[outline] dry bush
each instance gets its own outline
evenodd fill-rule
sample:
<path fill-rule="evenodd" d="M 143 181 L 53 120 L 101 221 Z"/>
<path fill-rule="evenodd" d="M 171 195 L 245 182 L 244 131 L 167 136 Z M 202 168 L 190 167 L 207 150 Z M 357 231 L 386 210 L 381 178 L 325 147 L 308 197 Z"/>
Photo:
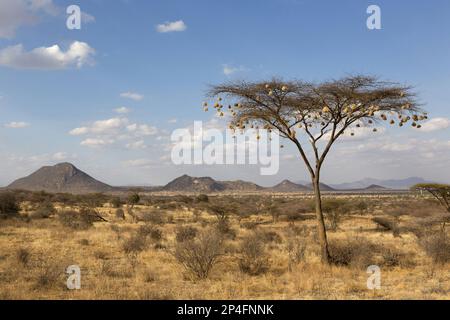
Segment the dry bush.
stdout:
<path fill-rule="evenodd" d="M 50 201 L 45 201 L 44 203 L 40 204 L 36 210 L 30 215 L 30 218 L 35 219 L 47 219 L 54 215 L 57 211 L 54 206 Z"/>
<path fill-rule="evenodd" d="M 218 262 L 219 257 L 223 254 L 223 248 L 222 246 L 223 240 L 222 236 L 213 230 L 205 230 L 195 239 L 177 243 L 175 249 L 175 258 L 183 265 L 186 270 L 199 279 L 206 279 L 214 265 Z"/>
<path fill-rule="evenodd" d="M 63 282 L 59 281 L 61 276 L 63 275 L 63 269 L 56 265 L 47 263 L 44 263 L 40 268 L 36 279 L 35 288 L 38 289 L 47 289 L 56 285 Z"/>
<path fill-rule="evenodd" d="M 112 278 L 132 278 L 133 276 L 133 269 L 128 266 L 116 261 L 107 261 L 103 260 L 101 264 L 101 274 Z"/>
<path fill-rule="evenodd" d="M 176 241 L 178 242 L 182 242 L 190 240 L 192 240 L 197 236 L 198 230 L 197 228 L 190 226 L 181 226 L 177 228 L 176 233 Z"/>
<path fill-rule="evenodd" d="M 31 254 L 29 250 L 25 248 L 19 248 L 16 252 L 16 258 L 19 263 L 23 266 L 27 266 L 31 258 Z"/>
<path fill-rule="evenodd" d="M 263 240 L 259 234 L 256 232 L 248 236 L 243 239 L 240 245 L 239 252 L 240 250 L 239 266 L 241 271 L 247 274 L 252 275 L 258 275 L 266 272 L 269 268 L 269 261 L 267 252 L 266 252 Z"/>
<path fill-rule="evenodd" d="M 438 232 L 428 233 L 423 236 L 419 241 L 428 256 L 432 259 L 433 263 L 440 264 L 444 264 L 450 262 L 450 239 L 446 233 L 444 228 Z"/>
<path fill-rule="evenodd" d="M 254 230 L 258 227 L 259 223 L 255 222 L 244 222 L 240 224 L 240 227 L 244 229 L 250 230 Z"/>
<path fill-rule="evenodd" d="M 359 268 L 365 268 L 370 265 L 375 264 L 374 254 L 376 247 L 373 243 L 361 238 L 357 239 L 348 240 L 340 241 L 334 241 L 330 243 L 330 248 L 331 262 L 336 265 L 356 267 Z"/>
<path fill-rule="evenodd" d="M 68 211 L 64 211 L 59 214 L 59 220 L 62 225 L 69 228 L 76 230 L 85 230 L 90 228 L 93 226 L 93 222 L 95 221 L 91 215 L 90 216 L 88 212 L 79 212 L 81 213 L 74 211 L 70 210 Z"/>
<path fill-rule="evenodd" d="M 87 246 L 90 244 L 89 240 L 87 239 L 82 239 L 79 241 L 80 245 Z"/>
<path fill-rule="evenodd" d="M 147 241 L 146 236 L 143 235 L 139 233 L 138 233 L 134 235 L 133 235 L 127 239 L 123 242 L 122 247 L 123 251 L 128 255 L 133 256 L 135 256 L 146 249 L 147 247 Z"/>
<path fill-rule="evenodd" d="M 164 212 L 159 210 L 152 210 L 154 211 L 143 213 L 141 216 L 140 220 L 146 222 L 154 224 L 163 225 L 166 221 Z"/>
<path fill-rule="evenodd" d="M 256 232 L 261 239 L 262 242 L 265 243 L 278 243 L 278 244 L 282 242 L 282 238 L 281 237 L 277 232 L 273 231 L 262 231 L 262 230 Z"/>
<path fill-rule="evenodd" d="M 305 256 L 307 247 L 307 243 L 304 238 L 297 237 L 293 236 L 291 236 L 287 239 L 286 248 L 286 249 L 288 253 L 288 266 L 289 270 L 292 270 L 292 266 L 301 262 L 305 260 Z"/>
<path fill-rule="evenodd" d="M 115 216 L 116 218 L 121 220 L 125 220 L 125 213 L 123 209 L 121 208 L 119 208 L 115 210 Z"/>
<path fill-rule="evenodd" d="M 380 217 L 375 217 L 371 220 L 375 223 L 380 227 L 385 230 L 390 231 L 393 233 L 394 237 L 399 237 L 400 235 L 400 229 L 397 221 L 391 219 Z"/>
<path fill-rule="evenodd" d="M 162 231 L 158 228 L 148 224 L 146 225 L 140 226 L 139 230 L 138 231 L 138 235 L 143 237 L 144 238 L 149 238 L 154 241 L 160 241 L 163 239 L 163 235 Z"/>
<path fill-rule="evenodd" d="M 381 253 L 383 261 L 383 266 L 390 267 L 398 267 L 396 266 L 405 267 L 410 267 L 414 265 L 414 263 L 412 259 L 412 254 L 410 253 L 406 253 L 396 250 L 398 249 L 392 248 L 386 248 Z"/>
<path fill-rule="evenodd" d="M 410 267 L 414 265 L 413 258 L 413 253 L 405 253 L 393 247 L 386 247 L 371 242 L 363 238 L 356 238 L 330 242 L 330 248 L 331 260 L 333 264 L 338 265 L 359 268 L 365 268 L 371 265 L 376 265 L 388 267 L 394 267 L 398 266 L 405 267 Z"/>

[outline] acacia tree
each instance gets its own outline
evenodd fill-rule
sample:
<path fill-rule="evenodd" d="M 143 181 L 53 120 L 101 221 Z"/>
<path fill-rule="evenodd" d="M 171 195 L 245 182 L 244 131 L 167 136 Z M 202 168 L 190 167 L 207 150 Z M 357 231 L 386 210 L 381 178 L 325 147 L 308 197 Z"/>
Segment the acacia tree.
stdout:
<path fill-rule="evenodd" d="M 320 185 L 320 174 L 325 159 L 334 143 L 340 137 L 344 135 L 354 136 L 359 128 L 365 127 L 377 132 L 376 125 L 386 121 L 393 125 L 398 124 L 401 128 L 409 122 L 414 128 L 421 128 L 420 121 L 428 118 L 417 103 L 415 94 L 410 86 L 405 86 L 395 83 L 381 81 L 374 77 L 366 76 L 350 76 L 341 79 L 318 83 L 299 81 L 286 81 L 275 79 L 265 82 L 233 82 L 212 86 L 209 92 L 209 97 L 218 99 L 214 104 L 219 116 L 224 116 L 224 98 L 228 100 L 228 108 L 231 114 L 230 129 L 243 131 L 247 128 L 277 130 L 280 136 L 294 143 L 310 174 L 315 196 L 316 215 L 323 262 L 330 263 L 330 256 L 322 208 Z M 208 112 L 208 103 L 204 102 L 204 109 Z M 305 148 L 310 144 L 310 149 Z"/>
<path fill-rule="evenodd" d="M 443 184 L 427 183 L 422 184 L 417 184 L 410 189 L 417 191 L 425 191 L 431 194 L 434 198 L 438 200 L 441 205 L 450 213 L 450 185 Z M 442 216 L 442 229 L 445 230 L 446 223 L 450 223 L 450 215 Z"/>

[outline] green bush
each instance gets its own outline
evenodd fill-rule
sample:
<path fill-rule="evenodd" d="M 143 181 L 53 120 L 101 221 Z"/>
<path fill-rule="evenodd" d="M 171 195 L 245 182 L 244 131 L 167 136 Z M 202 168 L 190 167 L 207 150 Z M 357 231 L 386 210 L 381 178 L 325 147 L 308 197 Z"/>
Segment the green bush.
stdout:
<path fill-rule="evenodd" d="M 0 215 L 10 216 L 14 216 L 18 214 L 20 210 L 19 202 L 15 193 L 11 192 L 4 192 L 0 193 Z"/>

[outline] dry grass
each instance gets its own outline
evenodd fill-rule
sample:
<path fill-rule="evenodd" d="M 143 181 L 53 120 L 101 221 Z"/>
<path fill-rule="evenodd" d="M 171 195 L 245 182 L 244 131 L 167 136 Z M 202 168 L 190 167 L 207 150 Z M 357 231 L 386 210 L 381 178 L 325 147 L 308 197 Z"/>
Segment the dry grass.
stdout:
<path fill-rule="evenodd" d="M 374 215 L 383 217 L 384 205 L 376 205 L 371 213 L 345 215 L 335 232 L 330 232 L 330 242 L 335 255 L 339 256 L 339 264 L 326 267 L 320 263 L 319 250 L 315 234 L 315 220 L 303 219 L 294 222 L 284 218 L 274 223 L 270 213 L 243 217 L 229 216 L 229 226 L 236 232 L 236 237 L 222 236 L 220 260 L 215 261 L 202 280 L 188 276 L 186 270 L 175 255 L 178 244 L 192 245 L 191 241 L 208 232 L 217 232 L 215 217 L 205 212 L 195 212 L 181 208 L 167 210 L 173 218 L 173 224 L 152 207 L 140 205 L 135 208 L 137 215 L 143 216 L 145 221 L 137 222 L 115 216 L 115 210 L 99 208 L 109 222 L 95 222 L 91 228 L 71 228 L 61 224 L 57 215 L 48 219 L 31 220 L 9 219 L 0 221 L 0 299 L 236 299 L 450 299 L 450 264 L 441 258 L 437 264 L 433 252 L 442 247 L 442 242 L 420 240 L 411 232 L 402 232 L 400 238 L 379 229 L 372 219 Z M 374 292 L 366 288 L 367 265 L 377 263 L 382 270 L 382 288 Z M 79 265 L 82 273 L 81 290 L 70 291 L 65 286 L 67 276 L 64 270 L 70 265 Z M 261 258 L 263 269 L 250 273 L 242 264 L 244 258 L 250 259 Z M 398 219 L 400 225 L 411 223 L 419 213 L 403 215 Z M 385 200 L 387 204 L 398 203 L 405 200 L 392 197 Z"/>

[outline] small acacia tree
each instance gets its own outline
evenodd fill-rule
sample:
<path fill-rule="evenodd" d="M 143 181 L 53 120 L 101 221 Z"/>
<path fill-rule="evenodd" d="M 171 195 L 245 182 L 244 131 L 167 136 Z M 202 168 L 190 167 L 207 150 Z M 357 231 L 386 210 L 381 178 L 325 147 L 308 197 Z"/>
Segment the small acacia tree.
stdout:
<path fill-rule="evenodd" d="M 315 196 L 315 204 L 319 238 L 322 251 L 322 260 L 329 264 L 330 256 L 322 209 L 320 185 L 320 173 L 326 157 L 335 141 L 347 132 L 351 136 L 355 135 L 357 128 L 365 127 L 377 132 L 376 124 L 387 121 L 392 125 L 397 124 L 401 127 L 411 121 L 412 127 L 421 128 L 419 121 L 426 119 L 427 115 L 419 107 L 411 87 L 383 81 L 371 76 L 350 76 L 341 79 L 318 83 L 312 83 L 301 81 L 286 81 L 275 79 L 265 82 L 234 82 L 217 85 L 210 89 L 209 96 L 218 100 L 213 104 L 219 116 L 224 116 L 224 98 L 229 99 L 228 108 L 231 114 L 230 129 L 243 130 L 247 128 L 277 130 L 280 135 L 294 143 L 310 174 Z M 312 155 L 308 155 L 307 142 L 301 139 L 302 135 L 308 139 Z M 208 112 L 208 103 L 204 102 L 204 109 Z"/>
<path fill-rule="evenodd" d="M 450 185 L 440 184 L 428 183 L 423 184 L 418 184 L 412 187 L 412 190 L 419 191 L 425 191 L 431 194 L 435 198 L 436 198 L 443 207 L 445 209 L 450 213 Z M 445 230 L 446 223 L 450 223 L 450 216 L 448 215 L 443 217 L 442 222 L 442 229 Z"/>

